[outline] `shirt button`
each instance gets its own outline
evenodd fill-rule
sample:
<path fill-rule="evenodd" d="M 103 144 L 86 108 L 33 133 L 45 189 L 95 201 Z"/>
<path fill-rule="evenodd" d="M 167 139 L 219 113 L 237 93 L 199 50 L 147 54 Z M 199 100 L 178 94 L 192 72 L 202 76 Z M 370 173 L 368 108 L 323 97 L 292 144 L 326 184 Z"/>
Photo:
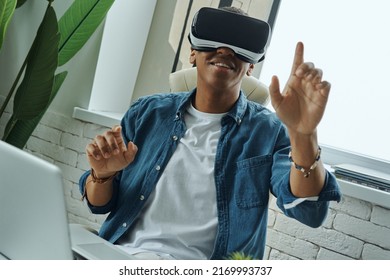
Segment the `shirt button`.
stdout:
<path fill-rule="evenodd" d="M 141 195 L 139 199 L 142 201 L 145 199 L 144 195 Z"/>
<path fill-rule="evenodd" d="M 123 223 L 122 225 L 123 227 L 127 227 L 127 223 Z"/>
<path fill-rule="evenodd" d="M 175 141 L 179 140 L 177 139 L 179 138 L 175 135 L 171 138 Z"/>
<path fill-rule="evenodd" d="M 158 172 L 161 168 L 158 164 L 155 169 L 156 169 Z"/>

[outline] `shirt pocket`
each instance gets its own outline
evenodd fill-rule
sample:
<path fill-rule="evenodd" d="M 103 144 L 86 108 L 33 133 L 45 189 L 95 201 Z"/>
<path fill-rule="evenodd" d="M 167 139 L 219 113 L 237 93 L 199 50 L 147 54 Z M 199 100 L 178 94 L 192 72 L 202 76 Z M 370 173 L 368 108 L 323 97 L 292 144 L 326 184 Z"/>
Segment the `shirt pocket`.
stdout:
<path fill-rule="evenodd" d="M 236 163 L 235 184 L 234 195 L 237 206 L 242 209 L 248 209 L 267 205 L 269 197 L 269 193 L 272 162 L 272 155 L 262 155 L 242 160 Z"/>

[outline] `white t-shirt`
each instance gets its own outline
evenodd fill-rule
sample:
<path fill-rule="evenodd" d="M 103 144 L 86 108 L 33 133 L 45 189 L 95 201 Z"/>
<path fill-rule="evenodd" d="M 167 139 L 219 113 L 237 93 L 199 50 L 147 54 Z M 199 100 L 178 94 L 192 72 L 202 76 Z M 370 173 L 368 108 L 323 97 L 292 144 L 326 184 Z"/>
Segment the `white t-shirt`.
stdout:
<path fill-rule="evenodd" d="M 160 178 L 155 189 L 146 203 L 140 216 L 126 238 L 122 238 L 120 248 L 134 255 L 152 252 L 159 258 L 190 259 L 208 259 L 213 251 L 218 223 L 216 201 L 216 191 L 214 179 L 214 168 L 215 156 L 221 128 L 221 118 L 226 114 L 211 114 L 198 111 L 191 105 L 185 114 L 186 132 Z"/>

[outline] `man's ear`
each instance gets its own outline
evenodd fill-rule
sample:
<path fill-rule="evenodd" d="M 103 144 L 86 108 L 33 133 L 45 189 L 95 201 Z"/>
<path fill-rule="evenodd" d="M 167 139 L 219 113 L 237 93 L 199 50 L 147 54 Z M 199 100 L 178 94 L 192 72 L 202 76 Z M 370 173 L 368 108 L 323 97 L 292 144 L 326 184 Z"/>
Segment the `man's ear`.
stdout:
<path fill-rule="evenodd" d="M 246 73 L 247 76 L 251 76 L 253 72 L 255 65 L 251 63 L 249 66 L 249 67 Z"/>
<path fill-rule="evenodd" d="M 190 64 L 194 65 L 196 62 L 195 55 L 196 51 L 195 50 L 191 48 L 191 51 L 189 59 Z"/>

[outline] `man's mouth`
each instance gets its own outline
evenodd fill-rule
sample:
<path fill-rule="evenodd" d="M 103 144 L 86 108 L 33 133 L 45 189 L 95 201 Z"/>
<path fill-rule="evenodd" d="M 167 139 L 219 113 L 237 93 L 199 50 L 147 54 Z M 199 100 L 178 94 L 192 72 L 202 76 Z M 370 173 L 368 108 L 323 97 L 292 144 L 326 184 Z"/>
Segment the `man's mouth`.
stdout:
<path fill-rule="evenodd" d="M 224 68 L 231 69 L 235 68 L 233 66 L 226 63 L 220 62 L 212 62 L 210 64 L 218 67 L 222 67 Z"/>

